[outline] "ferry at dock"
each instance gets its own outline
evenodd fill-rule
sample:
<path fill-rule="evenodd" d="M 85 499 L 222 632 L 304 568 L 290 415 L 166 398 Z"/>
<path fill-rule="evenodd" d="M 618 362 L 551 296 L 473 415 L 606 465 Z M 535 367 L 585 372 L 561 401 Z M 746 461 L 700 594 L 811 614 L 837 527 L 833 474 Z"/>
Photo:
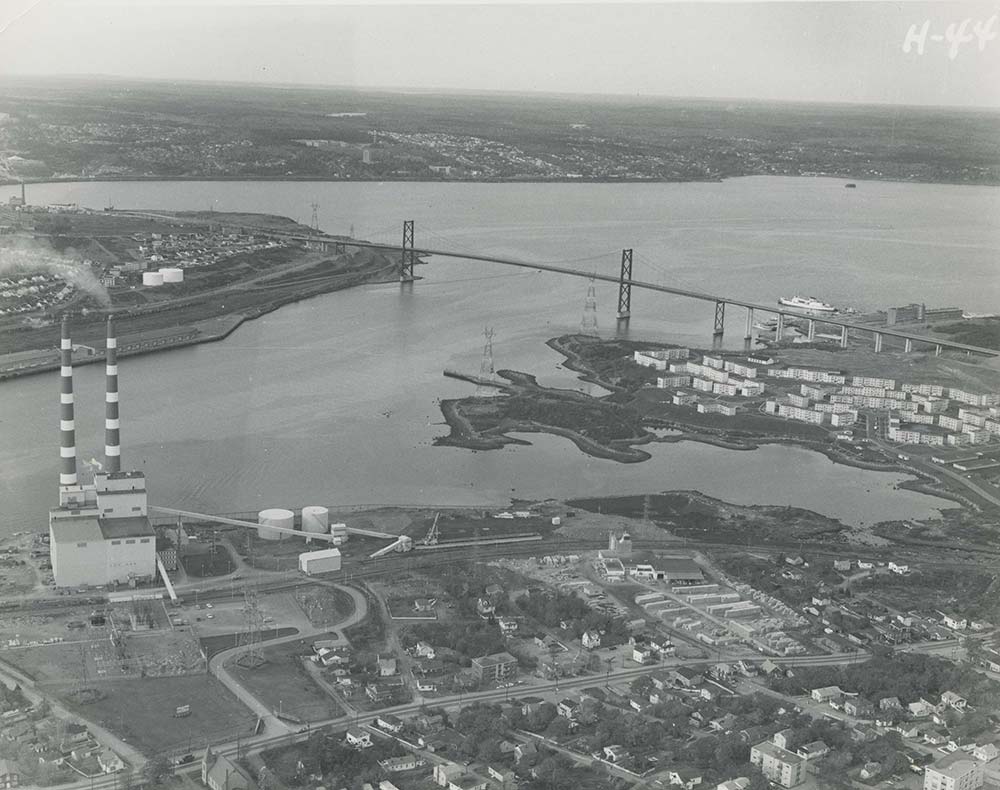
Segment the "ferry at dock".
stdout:
<path fill-rule="evenodd" d="M 814 312 L 833 313 L 837 312 L 837 308 L 813 297 L 794 296 L 790 298 L 783 297 L 778 299 L 778 304 L 784 306 Z"/>

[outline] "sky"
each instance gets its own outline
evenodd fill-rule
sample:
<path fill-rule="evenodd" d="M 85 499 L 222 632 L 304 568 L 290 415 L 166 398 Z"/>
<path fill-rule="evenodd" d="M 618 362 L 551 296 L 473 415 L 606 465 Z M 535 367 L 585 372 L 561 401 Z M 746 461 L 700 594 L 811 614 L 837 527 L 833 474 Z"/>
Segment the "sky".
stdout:
<path fill-rule="evenodd" d="M 319 2 L 261 2 L 257 0 L 0 0 L 0 75 L 104 75 L 155 79 L 307 84 L 367 88 L 575 93 L 933 105 L 1000 108 L 1000 2 L 851 2 L 541 3 L 392 4 L 381 2 L 354 5 Z"/>

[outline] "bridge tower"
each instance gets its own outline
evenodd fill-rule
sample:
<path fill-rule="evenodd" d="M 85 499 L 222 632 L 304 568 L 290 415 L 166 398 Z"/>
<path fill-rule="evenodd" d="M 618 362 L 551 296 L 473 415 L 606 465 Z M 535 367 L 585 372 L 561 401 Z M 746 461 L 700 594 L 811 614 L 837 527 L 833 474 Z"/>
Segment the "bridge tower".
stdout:
<path fill-rule="evenodd" d="M 414 220 L 405 220 L 403 226 L 403 232 L 400 268 L 400 282 L 412 282 L 414 279 L 414 265 L 415 261 L 414 244 Z"/>
<path fill-rule="evenodd" d="M 617 319 L 622 320 L 626 320 L 630 318 L 630 312 L 632 281 L 632 273 L 633 249 L 623 249 L 622 252 L 619 285 L 619 293 L 618 302 Z"/>
<path fill-rule="evenodd" d="M 721 347 L 724 331 L 725 309 L 726 303 L 723 301 L 717 301 L 715 304 L 715 314 L 713 334 L 713 348 L 717 348 Z"/>
<path fill-rule="evenodd" d="M 590 279 L 589 283 L 581 326 L 581 334 L 596 337 L 598 337 L 597 305 L 595 283 L 594 279 Z"/>
<path fill-rule="evenodd" d="M 319 203 L 314 200 L 311 204 L 312 213 L 310 227 L 315 231 L 319 231 L 319 224 L 318 215 Z"/>
<path fill-rule="evenodd" d="M 493 343 L 494 331 L 492 327 L 484 327 L 484 347 L 480 370 L 479 379 L 491 382 L 495 380 L 495 374 L 493 350 Z M 485 384 L 481 384 L 477 386 L 476 396 L 486 396 L 491 394 L 491 388 Z"/>

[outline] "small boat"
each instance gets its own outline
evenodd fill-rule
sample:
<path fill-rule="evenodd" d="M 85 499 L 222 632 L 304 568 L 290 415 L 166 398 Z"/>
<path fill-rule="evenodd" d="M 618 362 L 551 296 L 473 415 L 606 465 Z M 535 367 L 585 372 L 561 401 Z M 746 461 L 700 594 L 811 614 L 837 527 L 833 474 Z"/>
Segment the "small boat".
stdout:
<path fill-rule="evenodd" d="M 778 300 L 779 305 L 815 312 L 837 312 L 837 308 L 813 297 L 794 296 L 790 298 L 783 297 Z"/>
<path fill-rule="evenodd" d="M 845 188 L 852 189 L 856 188 L 857 185 L 854 183 L 847 183 L 846 185 L 845 183 Z"/>

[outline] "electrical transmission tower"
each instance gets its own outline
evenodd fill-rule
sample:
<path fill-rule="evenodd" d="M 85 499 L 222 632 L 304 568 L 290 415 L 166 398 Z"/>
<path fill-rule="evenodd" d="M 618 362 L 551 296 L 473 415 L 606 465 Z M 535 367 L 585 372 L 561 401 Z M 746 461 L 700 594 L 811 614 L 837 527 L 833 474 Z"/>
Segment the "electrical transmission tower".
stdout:
<path fill-rule="evenodd" d="M 598 336 L 597 305 L 595 283 L 592 278 L 589 283 L 584 309 L 583 318 L 581 324 L 581 334 L 596 337 Z"/>
<path fill-rule="evenodd" d="M 312 211 L 311 222 L 311 228 L 318 231 L 319 227 L 318 212 L 319 206 L 318 202 L 313 201 L 311 204 Z"/>
<path fill-rule="evenodd" d="M 236 660 L 237 664 L 251 669 L 256 668 L 264 664 L 266 660 L 263 656 L 261 646 L 264 616 L 259 607 L 256 591 L 247 586 L 244 590 L 244 605 L 243 609 L 244 621 L 244 632 L 239 635 L 238 646 L 245 649 Z"/>
<path fill-rule="evenodd" d="M 495 381 L 495 375 L 493 351 L 493 343 L 494 331 L 492 327 L 483 328 L 485 341 L 479 376 L 481 380 Z M 490 394 L 491 389 L 488 385 L 480 383 L 477 388 L 476 396 L 484 396 Z"/>

